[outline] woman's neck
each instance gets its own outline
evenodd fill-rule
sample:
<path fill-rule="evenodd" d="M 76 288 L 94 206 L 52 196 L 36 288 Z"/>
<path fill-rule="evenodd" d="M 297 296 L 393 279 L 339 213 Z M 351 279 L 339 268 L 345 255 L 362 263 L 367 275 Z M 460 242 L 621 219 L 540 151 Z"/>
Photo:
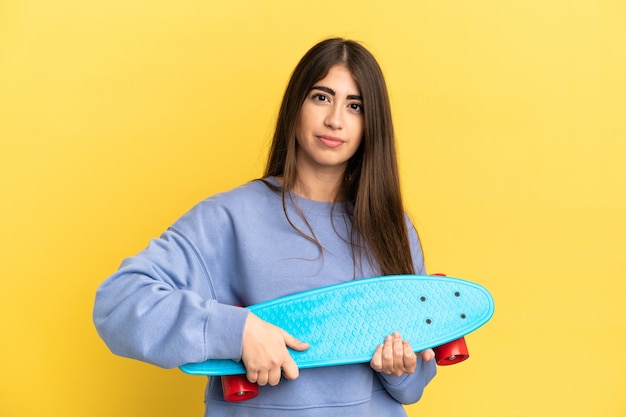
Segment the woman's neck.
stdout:
<path fill-rule="evenodd" d="M 297 195 L 311 200 L 323 202 L 331 202 L 340 201 L 344 198 L 341 192 L 341 188 L 342 176 L 317 174 L 313 175 L 303 175 L 299 173 L 298 178 L 292 192 Z"/>

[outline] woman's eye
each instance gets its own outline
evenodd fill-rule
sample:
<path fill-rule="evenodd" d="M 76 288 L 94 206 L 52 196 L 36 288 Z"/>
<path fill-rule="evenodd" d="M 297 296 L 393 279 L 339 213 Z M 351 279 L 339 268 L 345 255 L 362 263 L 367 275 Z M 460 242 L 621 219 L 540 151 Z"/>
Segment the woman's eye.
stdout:
<path fill-rule="evenodd" d="M 363 111 L 363 105 L 359 103 L 351 103 L 349 106 L 351 109 L 359 113 Z"/>
<path fill-rule="evenodd" d="M 328 97 L 326 95 L 318 93 L 317 93 L 312 96 L 313 101 L 314 100 L 319 101 L 328 101 Z"/>

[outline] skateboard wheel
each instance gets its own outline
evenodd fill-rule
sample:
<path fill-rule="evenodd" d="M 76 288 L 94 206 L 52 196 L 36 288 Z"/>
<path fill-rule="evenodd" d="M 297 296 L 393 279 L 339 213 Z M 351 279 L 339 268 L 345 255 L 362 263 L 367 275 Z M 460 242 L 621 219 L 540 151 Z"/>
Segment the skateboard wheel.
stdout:
<path fill-rule="evenodd" d="M 258 385 L 247 380 L 246 375 L 230 375 L 228 376 L 222 376 L 222 387 L 224 399 L 229 402 L 238 402 L 252 399 L 258 395 Z"/>
<path fill-rule="evenodd" d="M 438 365 L 443 366 L 455 364 L 463 361 L 469 358 L 469 353 L 463 336 L 462 338 L 457 339 L 433 349 L 435 353 L 436 361 Z M 447 274 L 437 273 L 432 274 L 432 276 L 440 276 L 445 277 Z"/>
<path fill-rule="evenodd" d="M 469 354 L 464 337 L 452 341 L 433 349 L 435 353 L 436 361 L 438 365 L 443 366 L 455 364 L 463 361 L 469 358 Z"/>
<path fill-rule="evenodd" d="M 229 402 L 236 402 L 245 401 L 253 398 L 258 395 L 258 385 L 247 380 L 246 375 L 228 375 L 221 377 L 223 395 L 225 400 Z"/>

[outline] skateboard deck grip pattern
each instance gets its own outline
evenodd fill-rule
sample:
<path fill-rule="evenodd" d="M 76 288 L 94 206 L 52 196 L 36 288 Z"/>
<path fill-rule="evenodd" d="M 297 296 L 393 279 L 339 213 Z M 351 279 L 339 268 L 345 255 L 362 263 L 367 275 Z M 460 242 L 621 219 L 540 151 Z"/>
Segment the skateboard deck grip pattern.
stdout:
<path fill-rule="evenodd" d="M 490 319 L 494 311 L 493 299 L 486 289 L 477 284 L 455 278 L 412 275 L 399 275 L 356 280 L 291 295 L 247 307 L 252 312 L 262 319 L 283 329 L 300 340 L 310 343 L 309 349 L 302 351 L 289 351 L 299 367 L 305 368 L 369 362 L 377 345 L 383 342 L 385 336 L 395 331 L 400 332 L 405 340 L 409 341 L 416 352 L 441 345 L 468 334 L 484 324 Z M 245 374 L 245 369 L 242 363 L 226 359 L 218 359 L 181 366 L 181 370 L 189 374 L 208 375 L 224 375 Z"/>

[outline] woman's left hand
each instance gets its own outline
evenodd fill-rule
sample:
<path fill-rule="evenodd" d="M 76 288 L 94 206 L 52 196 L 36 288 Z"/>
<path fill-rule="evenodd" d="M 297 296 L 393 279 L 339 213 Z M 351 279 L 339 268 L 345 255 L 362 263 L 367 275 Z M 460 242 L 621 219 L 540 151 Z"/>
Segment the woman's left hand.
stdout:
<path fill-rule="evenodd" d="M 405 374 L 410 374 L 415 371 L 417 364 L 417 358 L 409 342 L 403 340 L 400 333 L 396 332 L 386 337 L 384 343 L 378 346 L 373 355 L 370 365 L 375 371 L 399 377 Z M 418 353 L 425 362 L 434 359 L 434 353 L 432 349 L 428 349 Z"/>

